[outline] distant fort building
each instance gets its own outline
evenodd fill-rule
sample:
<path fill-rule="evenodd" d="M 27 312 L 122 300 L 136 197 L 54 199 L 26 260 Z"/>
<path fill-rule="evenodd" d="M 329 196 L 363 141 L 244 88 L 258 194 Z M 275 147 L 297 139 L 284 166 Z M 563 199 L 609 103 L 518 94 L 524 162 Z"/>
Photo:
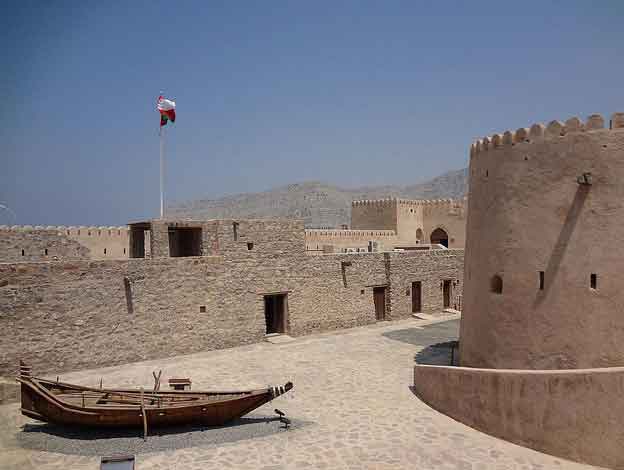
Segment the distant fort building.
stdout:
<path fill-rule="evenodd" d="M 409 200 L 393 198 L 389 199 L 353 201 L 351 208 L 351 228 L 343 225 L 341 229 L 305 229 L 305 245 L 307 254 L 313 255 L 334 253 L 375 252 L 437 248 L 445 247 L 463 249 L 465 241 L 466 211 L 466 199 Z M 132 257 L 128 247 L 131 234 L 128 227 L 28 226 L 0 226 L 0 262 L 51 261 L 65 259 L 125 259 Z M 149 258 L 151 245 L 148 238 L 143 242 L 146 249 L 145 256 Z M 150 233 L 147 229 L 144 236 L 149 237 Z"/>
<path fill-rule="evenodd" d="M 465 241 L 466 211 L 466 199 L 409 200 L 393 198 L 389 199 L 353 201 L 351 209 L 351 228 L 334 230 L 320 229 L 306 229 L 306 248 L 309 253 L 388 251 L 395 249 L 411 250 L 428 247 L 432 245 L 442 245 L 447 248 L 458 248 L 463 249 Z"/>

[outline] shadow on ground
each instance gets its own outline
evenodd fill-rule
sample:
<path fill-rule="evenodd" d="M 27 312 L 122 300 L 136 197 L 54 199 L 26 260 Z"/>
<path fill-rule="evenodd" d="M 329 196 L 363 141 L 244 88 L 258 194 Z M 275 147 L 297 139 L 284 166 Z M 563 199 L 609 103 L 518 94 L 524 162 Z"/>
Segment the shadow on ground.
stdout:
<path fill-rule="evenodd" d="M 427 365 L 458 365 L 458 342 L 454 340 L 452 341 L 438 343 L 428 346 L 417 353 L 414 358 L 416 363 Z"/>
<path fill-rule="evenodd" d="M 457 340 L 459 333 L 459 320 L 452 320 L 419 327 L 414 327 L 382 333 L 383 336 L 390 339 L 418 346 L 424 347 L 433 344 L 453 340 Z"/>
<path fill-rule="evenodd" d="M 16 437 L 19 446 L 26 449 L 84 456 L 94 456 L 120 454 L 139 454 L 192 447 L 216 445 L 261 437 L 283 432 L 290 432 L 312 423 L 290 418 L 292 423 L 287 430 L 276 416 L 250 415 L 235 420 L 223 426 L 211 427 L 194 425 L 161 427 L 149 430 L 147 440 L 142 439 L 142 428 L 122 429 L 80 428 L 46 423 L 38 424 L 26 424 Z"/>
<path fill-rule="evenodd" d="M 415 356 L 415 361 L 420 364 L 435 365 L 450 365 L 453 358 L 453 363 L 457 364 L 457 349 L 456 345 L 459 332 L 459 320 L 452 320 L 444 322 L 419 327 L 415 327 L 391 331 L 381 334 L 390 339 L 422 347 Z M 453 346 L 456 346 L 453 352 Z"/>

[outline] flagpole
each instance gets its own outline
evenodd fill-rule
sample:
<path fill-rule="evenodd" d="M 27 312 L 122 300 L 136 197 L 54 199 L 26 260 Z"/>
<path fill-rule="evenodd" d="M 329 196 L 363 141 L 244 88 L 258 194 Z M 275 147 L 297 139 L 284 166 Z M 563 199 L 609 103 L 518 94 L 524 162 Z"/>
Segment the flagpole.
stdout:
<path fill-rule="evenodd" d="M 165 130 L 164 126 L 161 126 L 160 131 L 160 194 L 160 218 L 163 219 L 164 217 L 164 210 L 165 208 L 164 197 L 165 167 Z"/>

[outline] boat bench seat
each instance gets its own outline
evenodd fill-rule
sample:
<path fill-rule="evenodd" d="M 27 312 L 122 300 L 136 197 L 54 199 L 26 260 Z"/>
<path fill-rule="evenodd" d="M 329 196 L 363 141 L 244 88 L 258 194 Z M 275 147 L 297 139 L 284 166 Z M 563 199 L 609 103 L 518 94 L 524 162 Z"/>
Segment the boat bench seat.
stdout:
<path fill-rule="evenodd" d="M 186 389 L 191 390 L 191 382 L 190 378 L 172 378 L 168 380 L 169 386 L 171 388 L 175 390 L 188 390 Z"/>

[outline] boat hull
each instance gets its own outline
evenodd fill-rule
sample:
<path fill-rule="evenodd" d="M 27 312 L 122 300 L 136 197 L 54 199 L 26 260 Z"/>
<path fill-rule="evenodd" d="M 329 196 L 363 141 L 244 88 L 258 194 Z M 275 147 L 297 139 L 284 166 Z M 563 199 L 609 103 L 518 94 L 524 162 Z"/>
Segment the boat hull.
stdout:
<path fill-rule="evenodd" d="M 242 416 L 270 401 L 280 394 L 290 390 L 292 384 L 280 387 L 240 392 L 205 392 L 206 399 L 202 399 L 202 392 L 164 392 L 164 396 L 178 396 L 184 398 L 185 394 L 196 397 L 196 403 L 162 406 L 151 404 L 149 398 L 145 398 L 144 405 L 110 407 L 100 406 L 78 406 L 59 399 L 34 380 L 21 380 L 21 413 L 33 419 L 57 424 L 96 427 L 144 427 L 146 423 L 149 427 L 191 424 L 210 426 L 219 426 Z M 141 393 L 138 391 L 100 390 L 81 387 L 75 387 L 76 393 L 84 392 L 115 393 Z M 219 393 L 228 398 L 219 399 Z M 238 396 L 230 397 L 233 393 Z M 155 398 L 152 403 L 159 401 Z"/>

